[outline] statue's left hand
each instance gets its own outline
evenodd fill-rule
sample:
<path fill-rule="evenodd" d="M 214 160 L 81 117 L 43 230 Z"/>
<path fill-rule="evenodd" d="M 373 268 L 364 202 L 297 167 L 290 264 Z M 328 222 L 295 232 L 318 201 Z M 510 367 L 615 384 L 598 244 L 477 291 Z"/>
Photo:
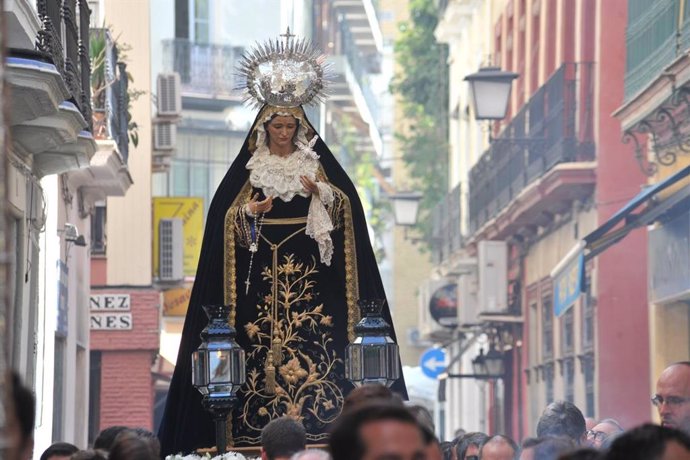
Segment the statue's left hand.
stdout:
<path fill-rule="evenodd" d="M 301 176 L 300 179 L 304 189 L 312 193 L 313 194 L 318 195 L 319 191 L 315 181 L 313 181 L 306 176 Z"/>

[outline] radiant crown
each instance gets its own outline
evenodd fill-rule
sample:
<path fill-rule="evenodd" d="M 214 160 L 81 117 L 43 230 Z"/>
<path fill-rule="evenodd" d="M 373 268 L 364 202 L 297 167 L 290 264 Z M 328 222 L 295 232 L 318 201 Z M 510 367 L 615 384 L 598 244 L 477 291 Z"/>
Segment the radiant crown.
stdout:
<path fill-rule="evenodd" d="M 326 81 L 325 73 L 327 69 L 324 55 L 306 39 L 293 40 L 294 36 L 288 27 L 287 33 L 280 36 L 285 38 L 270 40 L 262 44 L 258 44 L 241 58 L 237 71 L 242 81 L 238 88 L 244 91 L 246 101 L 255 106 L 259 107 L 264 104 L 280 107 L 293 107 L 318 103 L 323 100 Z"/>

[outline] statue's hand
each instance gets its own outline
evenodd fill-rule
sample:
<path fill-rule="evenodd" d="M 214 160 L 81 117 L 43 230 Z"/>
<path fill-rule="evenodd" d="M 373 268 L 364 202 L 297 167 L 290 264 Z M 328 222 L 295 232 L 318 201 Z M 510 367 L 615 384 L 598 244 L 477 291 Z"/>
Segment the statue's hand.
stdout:
<path fill-rule="evenodd" d="M 273 197 L 270 196 L 263 200 L 259 202 L 259 195 L 257 192 L 250 200 L 247 204 L 246 209 L 250 215 L 255 215 L 268 212 L 272 209 L 272 201 Z"/>
<path fill-rule="evenodd" d="M 315 181 L 313 181 L 306 176 L 301 176 L 300 178 L 303 188 L 315 195 L 319 195 L 319 190 L 317 185 Z"/>

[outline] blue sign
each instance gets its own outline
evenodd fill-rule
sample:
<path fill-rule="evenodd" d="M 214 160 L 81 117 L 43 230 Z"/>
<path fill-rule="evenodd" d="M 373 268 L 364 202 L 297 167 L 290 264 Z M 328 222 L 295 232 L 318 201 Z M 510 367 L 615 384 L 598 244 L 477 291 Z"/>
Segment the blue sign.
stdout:
<path fill-rule="evenodd" d="M 553 278 L 553 300 L 554 314 L 558 317 L 565 313 L 577 300 L 584 286 L 583 280 L 584 278 L 584 251 L 580 250 Z"/>
<path fill-rule="evenodd" d="M 440 348 L 430 348 L 424 352 L 420 358 L 420 366 L 423 374 L 432 379 L 437 379 L 441 373 L 445 372 L 447 364 L 446 361 L 446 353 L 444 349 Z"/>

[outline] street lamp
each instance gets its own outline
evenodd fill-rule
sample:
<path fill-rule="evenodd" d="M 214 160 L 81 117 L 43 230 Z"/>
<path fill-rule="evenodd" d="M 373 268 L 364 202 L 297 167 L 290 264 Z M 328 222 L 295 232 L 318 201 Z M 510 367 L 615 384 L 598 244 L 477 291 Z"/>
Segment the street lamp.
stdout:
<path fill-rule="evenodd" d="M 419 204 L 423 196 L 421 192 L 400 192 L 390 196 L 390 198 L 393 203 L 394 218 L 396 225 L 408 227 L 416 225 Z"/>
<path fill-rule="evenodd" d="M 235 341 L 236 331 L 228 322 L 231 309 L 229 305 L 206 305 L 202 307 L 209 319 L 208 325 L 202 330 L 201 335 L 202 342 L 198 349 L 192 353 L 192 383 L 203 396 L 202 405 L 213 417 L 215 424 L 216 443 L 219 455 L 225 453 L 227 446 L 226 424 L 228 415 L 232 410 L 237 400 L 236 393 L 245 381 L 245 352 Z"/>
<path fill-rule="evenodd" d="M 513 80 L 520 75 L 513 72 L 503 71 L 498 67 L 482 67 L 478 72 L 466 76 L 464 80 L 469 82 L 472 96 L 475 118 L 477 120 L 499 120 L 505 118 Z"/>
<path fill-rule="evenodd" d="M 391 326 L 380 316 L 385 300 L 376 299 L 372 300 L 359 300 L 358 304 L 360 308 L 362 318 L 354 328 L 356 337 L 346 348 L 345 359 L 346 377 L 356 387 L 368 384 L 380 384 L 390 387 L 400 376 L 400 372 L 398 346 L 390 336 Z"/>
<path fill-rule="evenodd" d="M 481 380 L 489 380 L 503 378 L 505 371 L 504 357 L 502 353 L 492 346 L 487 354 L 485 354 L 483 348 L 479 350 L 479 354 L 472 360 L 472 374 L 457 374 L 447 373 L 442 375 L 442 378 L 469 378 Z"/>

